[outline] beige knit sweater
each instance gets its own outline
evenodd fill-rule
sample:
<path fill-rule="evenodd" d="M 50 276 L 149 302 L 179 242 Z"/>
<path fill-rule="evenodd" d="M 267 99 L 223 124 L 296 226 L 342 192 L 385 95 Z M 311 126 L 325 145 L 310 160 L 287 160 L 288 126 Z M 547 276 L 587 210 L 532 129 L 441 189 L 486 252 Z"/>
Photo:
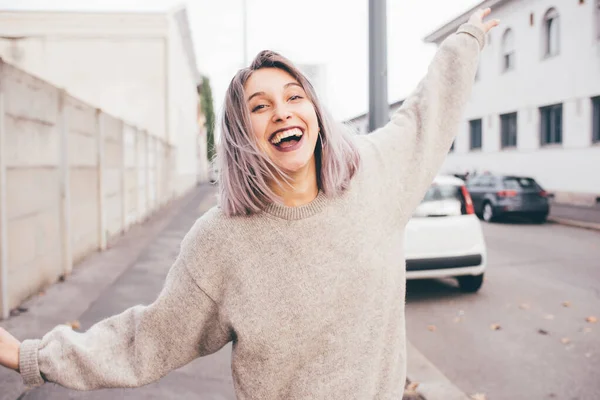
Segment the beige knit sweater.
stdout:
<path fill-rule="evenodd" d="M 231 341 L 233 345 L 232 372 L 238 399 L 401 399 L 406 374 L 405 297 L 405 276 L 403 246 L 404 227 L 443 162 L 457 130 L 473 82 L 484 37 L 483 31 L 474 25 L 464 25 L 441 44 L 425 78 L 387 125 L 370 135 L 356 137 L 363 162 L 348 191 L 339 198 L 328 198 L 322 193 L 309 204 L 295 208 L 274 204 L 253 217 L 227 217 L 216 207 L 200 218 L 182 242 L 181 250 L 156 301 L 147 306 L 136 306 L 96 324 L 83 334 L 62 325 L 38 340 L 25 340 L 20 347 L 20 371 L 27 385 L 40 385 L 46 380 L 71 388 L 85 390 L 114 387 L 137 387 L 154 381 L 201 356 L 215 352 Z"/>

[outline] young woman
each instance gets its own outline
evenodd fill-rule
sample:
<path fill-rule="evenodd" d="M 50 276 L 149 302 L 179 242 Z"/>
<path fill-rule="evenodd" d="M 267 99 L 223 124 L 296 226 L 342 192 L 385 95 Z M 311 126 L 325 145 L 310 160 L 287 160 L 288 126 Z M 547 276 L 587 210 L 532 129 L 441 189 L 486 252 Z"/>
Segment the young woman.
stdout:
<path fill-rule="evenodd" d="M 483 22 L 490 9 L 478 11 L 440 46 L 425 78 L 387 125 L 367 136 L 351 137 L 333 123 L 323 110 L 310 83 L 288 60 L 270 51 L 261 52 L 251 65 L 235 75 L 227 91 L 218 156 L 220 161 L 220 204 L 200 218 L 182 242 L 181 250 L 156 301 L 148 306 L 137 306 L 97 323 L 83 334 L 62 325 L 39 339 L 20 342 L 5 331 L 0 331 L 0 364 L 20 372 L 27 385 L 39 385 L 46 381 L 81 390 L 115 387 L 137 387 L 154 381 L 201 356 L 213 353 L 232 341 L 232 372 L 237 396 L 241 399 L 401 399 L 406 375 L 405 282 L 403 247 L 404 227 L 440 167 L 450 147 L 469 96 L 485 35 L 498 21 Z"/>

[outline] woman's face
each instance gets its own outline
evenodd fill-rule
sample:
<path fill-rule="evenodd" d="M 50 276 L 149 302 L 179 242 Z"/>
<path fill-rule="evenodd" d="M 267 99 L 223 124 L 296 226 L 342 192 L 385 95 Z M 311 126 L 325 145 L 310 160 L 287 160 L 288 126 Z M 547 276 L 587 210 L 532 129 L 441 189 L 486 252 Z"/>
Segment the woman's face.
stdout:
<path fill-rule="evenodd" d="M 304 170 L 314 165 L 314 152 L 319 131 L 317 116 L 313 104 L 308 98 L 303 88 L 290 74 L 283 70 L 276 68 L 263 68 L 253 72 L 244 87 L 254 136 L 260 148 L 264 151 L 271 161 L 286 173 L 295 174 Z"/>

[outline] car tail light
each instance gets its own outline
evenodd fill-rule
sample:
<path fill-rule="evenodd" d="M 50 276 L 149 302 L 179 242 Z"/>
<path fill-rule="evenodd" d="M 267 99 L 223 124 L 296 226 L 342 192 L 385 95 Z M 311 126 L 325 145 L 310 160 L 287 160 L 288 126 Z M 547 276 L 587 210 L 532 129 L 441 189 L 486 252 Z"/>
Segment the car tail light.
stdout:
<path fill-rule="evenodd" d="M 471 197 L 465 185 L 461 186 L 461 192 L 463 196 L 465 203 L 465 214 L 474 214 L 474 208 Z"/>
<path fill-rule="evenodd" d="M 544 197 L 548 197 L 548 192 L 544 191 L 546 190 L 541 190 L 538 194 L 540 195 L 538 196 Z"/>
<path fill-rule="evenodd" d="M 517 195 L 517 191 L 513 190 L 504 190 L 497 192 L 497 194 L 500 197 L 516 197 Z"/>

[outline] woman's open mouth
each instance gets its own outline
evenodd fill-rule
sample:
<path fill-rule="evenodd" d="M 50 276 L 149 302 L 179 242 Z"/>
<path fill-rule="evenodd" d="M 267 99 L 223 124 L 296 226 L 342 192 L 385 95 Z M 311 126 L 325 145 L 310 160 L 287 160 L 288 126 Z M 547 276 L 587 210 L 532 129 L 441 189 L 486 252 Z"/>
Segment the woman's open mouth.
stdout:
<path fill-rule="evenodd" d="M 286 129 L 286 130 L 277 132 L 271 136 L 270 141 L 274 148 L 279 151 L 286 152 L 293 151 L 299 148 L 303 142 L 304 132 L 299 128 L 294 128 Z"/>

